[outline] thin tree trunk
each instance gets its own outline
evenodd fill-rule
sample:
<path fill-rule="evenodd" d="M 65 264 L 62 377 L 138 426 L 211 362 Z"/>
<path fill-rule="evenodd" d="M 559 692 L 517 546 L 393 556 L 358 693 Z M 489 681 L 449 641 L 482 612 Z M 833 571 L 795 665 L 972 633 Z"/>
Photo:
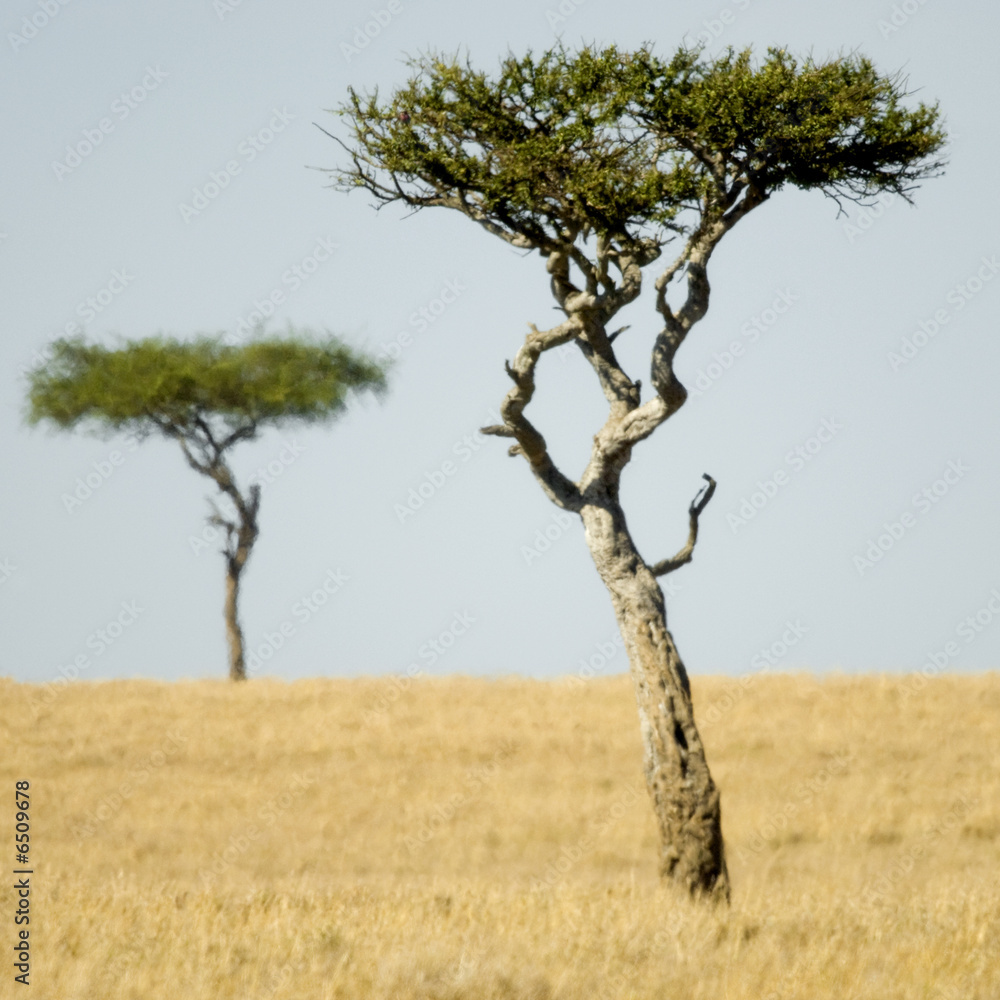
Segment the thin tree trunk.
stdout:
<path fill-rule="evenodd" d="M 587 542 L 596 566 L 609 591 L 630 664 L 639 713 L 644 753 L 644 771 L 660 833 L 660 872 L 695 896 L 707 896 L 729 901 L 729 883 L 721 827 L 720 795 L 712 779 L 695 722 L 687 674 L 667 626 L 664 597 L 655 576 L 639 555 L 627 529 L 623 512 L 615 499 L 605 496 L 597 503 L 586 503 L 581 510 Z"/>
<path fill-rule="evenodd" d="M 240 579 L 258 535 L 257 516 L 260 498 L 260 489 L 256 484 L 251 487 L 247 498 L 242 497 L 231 482 L 227 469 L 223 480 L 229 488 L 228 492 L 235 505 L 239 523 L 229 522 L 216 513 L 214 521 L 226 527 L 228 536 L 225 551 L 227 571 L 224 613 L 229 651 L 229 676 L 232 681 L 246 680 L 243 634 L 238 617 L 238 604 Z"/>
<path fill-rule="evenodd" d="M 224 614 L 229 652 L 229 676 L 232 681 L 246 680 L 246 671 L 244 653 L 244 640 L 238 617 L 239 578 L 245 558 L 238 564 L 236 559 L 227 557 L 226 593 L 224 608 Z"/>
<path fill-rule="evenodd" d="M 258 534 L 257 518 L 260 496 L 259 486 L 255 485 L 250 490 L 249 498 L 245 500 L 237 494 L 240 502 L 236 505 L 240 523 L 238 527 L 231 523 L 227 524 L 229 536 L 226 552 L 227 573 L 224 612 L 229 649 L 230 679 L 236 681 L 246 679 L 243 636 L 238 617 L 238 603 L 240 578 L 249 558 Z"/>
<path fill-rule="evenodd" d="M 232 432 L 220 443 L 204 418 L 199 415 L 194 418 L 194 428 L 165 425 L 165 432 L 178 440 L 188 465 L 213 480 L 235 509 L 235 519 L 225 516 L 210 499 L 213 514 L 209 518 L 209 524 L 223 528 L 227 535 L 222 553 L 225 557 L 227 570 L 224 610 L 229 656 L 229 678 L 234 681 L 246 680 L 243 636 L 238 617 L 238 603 L 240 578 L 258 534 L 257 516 L 259 509 L 261 490 L 259 483 L 251 485 L 246 496 L 241 493 L 223 456 L 226 449 L 238 441 L 253 438 L 256 432 L 256 423 L 252 421 Z"/>

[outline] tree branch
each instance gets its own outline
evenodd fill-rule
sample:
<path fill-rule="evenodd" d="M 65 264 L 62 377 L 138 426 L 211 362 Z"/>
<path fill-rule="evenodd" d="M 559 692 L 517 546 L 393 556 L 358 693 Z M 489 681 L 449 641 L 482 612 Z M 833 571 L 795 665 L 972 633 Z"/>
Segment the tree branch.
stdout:
<path fill-rule="evenodd" d="M 549 252 L 546 268 L 551 277 L 552 294 L 567 316 L 593 308 L 597 303 L 596 284 L 593 269 L 585 257 L 582 266 L 578 258 L 584 255 L 575 247 L 571 249 L 560 249 Z M 570 280 L 569 263 L 571 258 L 580 266 L 588 283 L 588 291 L 582 291 Z"/>
<path fill-rule="evenodd" d="M 566 510 L 578 510 L 582 502 L 578 487 L 556 467 L 550 456 L 543 436 L 522 413 L 534 394 L 534 371 L 541 354 L 577 337 L 582 330 L 579 319 L 572 318 L 550 330 L 540 331 L 532 324 L 528 335 L 512 362 L 506 364 L 506 371 L 515 384 L 501 404 L 500 412 L 505 424 L 483 428 L 482 432 L 495 436 L 512 437 L 518 442 L 509 451 L 510 455 L 522 454 L 528 461 L 533 473 L 544 491 L 554 503 Z"/>
<path fill-rule="evenodd" d="M 148 417 L 165 435 L 176 439 L 189 465 L 199 473 L 213 479 L 222 493 L 227 496 L 235 508 L 240 523 L 225 518 L 213 501 L 209 501 L 213 512 L 208 522 L 226 528 L 227 538 L 223 552 L 230 564 L 238 572 L 243 567 L 258 533 L 257 517 L 260 501 L 260 486 L 253 483 L 246 496 L 241 493 L 223 456 L 224 449 L 241 440 L 253 437 L 256 432 L 256 423 L 252 421 L 238 428 L 219 443 L 206 419 L 198 412 L 193 417 L 194 430 L 185 428 L 177 422 L 150 413 Z M 201 452 L 201 459 L 191 452 L 192 445 Z"/>
<path fill-rule="evenodd" d="M 656 307 L 664 319 L 664 326 L 654 342 L 651 363 L 651 379 L 658 396 L 632 412 L 620 429 L 622 447 L 628 447 L 649 436 L 655 428 L 680 408 L 687 398 L 687 392 L 674 373 L 673 360 L 677 350 L 692 327 L 707 313 L 711 291 L 707 270 L 708 261 L 722 237 L 745 215 L 768 197 L 765 191 L 751 184 L 739 202 L 725 214 L 721 214 L 721 206 L 713 200 L 704 205 L 702 223 L 689 239 L 684 250 L 658 278 L 655 284 L 657 294 Z M 667 302 L 666 293 L 669 284 L 685 264 L 687 269 L 687 296 L 680 310 L 674 313 Z"/>
<path fill-rule="evenodd" d="M 605 238 L 603 249 L 598 239 L 600 267 L 605 275 L 608 263 L 614 263 L 621 275 L 621 279 L 617 284 L 609 276 L 600 280 L 606 291 L 597 297 L 596 304 L 601 311 L 604 323 L 609 322 L 615 314 L 638 297 L 642 286 L 642 268 L 658 258 L 662 252 L 663 238 L 659 236 L 631 240 L 621 247 L 612 246 L 610 238 Z"/>
<path fill-rule="evenodd" d="M 708 261 L 721 239 L 739 220 L 768 198 L 767 192 L 755 185 L 738 182 L 727 194 L 724 190 L 718 198 L 709 199 L 702 209 L 702 222 L 688 240 L 684 250 L 657 279 L 655 286 L 657 294 L 656 307 L 664 319 L 666 328 L 664 332 L 670 339 L 675 352 L 692 326 L 704 316 L 708 309 L 710 293 L 707 271 Z M 671 309 L 666 298 L 667 287 L 685 264 L 687 269 L 687 295 L 684 303 L 676 315 Z M 741 190 L 744 196 L 731 208 L 732 200 Z"/>
<path fill-rule="evenodd" d="M 598 262 L 596 269 L 584 258 L 588 271 L 577 261 L 587 278 L 588 291 L 582 292 L 569 280 L 569 259 L 578 260 L 567 251 L 550 253 L 547 268 L 552 277 L 552 291 L 559 305 L 570 318 L 578 321 L 580 328 L 576 342 L 597 376 L 603 392 L 612 408 L 601 436 L 606 438 L 627 414 L 637 408 L 640 402 L 639 385 L 626 374 L 615 355 L 611 342 L 622 330 L 610 336 L 606 333 L 606 323 L 617 311 L 637 297 L 641 290 L 641 265 L 659 255 L 659 246 L 654 240 L 619 249 L 613 246 L 611 237 L 601 233 L 597 238 Z M 614 262 L 623 277 L 618 285 L 607 275 L 608 262 Z M 598 286 L 604 286 L 605 292 L 597 294 Z"/>
<path fill-rule="evenodd" d="M 490 425 L 480 429 L 480 433 L 491 436 L 513 438 L 516 436 L 513 430 L 504 425 Z"/>
<path fill-rule="evenodd" d="M 601 325 L 592 322 L 587 324 L 586 335 L 578 338 L 577 342 L 584 356 L 595 372 L 605 396 L 611 406 L 610 420 L 616 423 L 639 406 L 638 383 L 632 381 L 621 366 L 615 354 L 610 339 Z"/>
<path fill-rule="evenodd" d="M 665 575 L 692 561 L 694 547 L 697 541 L 699 516 L 713 496 L 716 488 L 716 482 L 709 474 L 704 474 L 703 478 L 708 481 L 708 486 L 703 488 L 695 498 L 689 508 L 689 535 L 686 545 L 671 559 L 664 560 L 650 567 L 652 574 L 657 577 Z"/>
<path fill-rule="evenodd" d="M 256 437 L 257 429 L 257 424 L 255 420 L 250 420 L 249 423 L 240 426 L 226 437 L 219 446 L 220 453 L 226 451 L 233 445 L 242 440 L 250 440 Z"/>

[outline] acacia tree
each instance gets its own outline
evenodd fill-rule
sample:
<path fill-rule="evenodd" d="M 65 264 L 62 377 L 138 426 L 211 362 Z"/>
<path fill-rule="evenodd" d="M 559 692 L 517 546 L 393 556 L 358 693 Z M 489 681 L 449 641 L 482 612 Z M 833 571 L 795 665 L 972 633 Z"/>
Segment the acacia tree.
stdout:
<path fill-rule="evenodd" d="M 338 110 L 350 128 L 349 164 L 330 170 L 338 190 L 366 190 L 380 207 L 398 201 L 415 210 L 440 206 L 458 211 L 509 245 L 545 258 L 553 296 L 565 319 L 549 329 L 531 329 L 506 370 L 514 384 L 499 408 L 503 423 L 483 432 L 513 439 L 509 454 L 523 456 L 544 493 L 557 506 L 580 516 L 595 565 L 608 590 L 627 650 L 638 704 L 646 777 L 659 827 L 661 873 L 695 894 L 728 899 L 729 886 L 720 821 L 720 800 L 695 722 L 686 672 L 667 626 L 664 599 L 657 579 L 691 560 L 700 516 L 715 482 L 690 505 L 688 543 L 674 558 L 647 562 L 635 547 L 620 502 L 620 480 L 634 449 L 680 408 L 688 395 L 672 367 L 676 351 L 709 306 L 708 264 L 721 239 L 742 219 L 787 184 L 864 204 L 886 190 L 908 198 L 916 181 L 940 172 L 936 155 L 944 143 L 937 106 L 907 109 L 900 79 L 879 75 L 867 59 L 851 55 L 820 64 L 773 49 L 756 65 L 749 50 L 705 60 L 700 50 L 681 49 L 665 62 L 648 46 L 633 52 L 588 47 L 573 55 L 560 46 L 540 55 L 504 58 L 494 78 L 456 59 L 429 54 L 409 61 L 413 76 L 386 100 L 352 90 Z M 609 406 L 607 420 L 594 436 L 590 461 L 575 481 L 556 467 L 542 434 L 524 413 L 536 389 L 536 368 L 543 353 L 564 344 L 575 344 L 592 368 Z M 674 242 L 672 261 L 654 278 L 650 386 L 643 400 L 640 382 L 627 374 L 616 356 L 610 321 L 641 294 L 643 270 Z"/>
<path fill-rule="evenodd" d="M 48 359 L 29 372 L 28 423 L 48 421 L 61 429 L 71 429 L 82 423 L 104 432 L 130 431 L 141 439 L 155 432 L 178 442 L 189 466 L 214 481 L 229 507 L 225 514 L 212 499 L 209 522 L 225 530 L 226 590 L 224 609 L 229 655 L 229 675 L 232 680 L 246 679 L 243 637 L 238 615 L 239 582 L 259 532 L 260 485 L 239 488 L 226 456 L 238 442 L 255 439 L 262 428 L 293 422 L 315 423 L 330 420 L 344 409 L 349 390 L 385 389 L 385 367 L 329 336 L 315 342 L 309 338 L 259 339 L 244 345 L 229 345 L 205 336 L 189 342 L 158 338 L 130 341 L 117 350 L 84 343 L 82 339 L 62 339 L 51 344 Z"/>

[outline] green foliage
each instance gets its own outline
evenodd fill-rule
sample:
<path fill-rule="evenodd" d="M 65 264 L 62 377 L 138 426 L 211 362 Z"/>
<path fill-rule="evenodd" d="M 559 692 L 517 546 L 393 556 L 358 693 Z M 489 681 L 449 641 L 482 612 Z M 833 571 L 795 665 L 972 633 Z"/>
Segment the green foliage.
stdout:
<path fill-rule="evenodd" d="M 698 150 L 720 154 L 731 176 L 751 179 L 770 192 L 790 183 L 801 188 L 819 188 L 849 198 L 871 197 L 886 189 L 904 195 L 914 182 L 939 171 L 943 163 L 931 159 L 945 143 L 937 106 L 905 110 L 899 80 L 879 75 L 867 58 L 852 56 L 817 65 L 810 57 L 801 65 L 783 49 L 769 49 L 766 61 L 754 67 L 750 50 L 736 54 L 731 50 L 706 66 L 687 53 L 666 67 L 645 50 L 636 57 L 637 75 L 646 88 L 645 98 L 636 110 L 637 118 L 675 150 Z"/>
<path fill-rule="evenodd" d="M 351 125 L 353 166 L 331 171 L 340 189 L 366 188 L 382 203 L 400 200 L 417 208 L 441 205 L 461 210 L 505 237 L 524 238 L 543 251 L 594 233 L 626 243 L 649 237 L 649 228 L 689 232 L 707 215 L 723 213 L 743 190 L 753 185 L 764 196 L 786 184 L 819 189 L 834 197 L 862 200 L 887 189 L 905 195 L 917 180 L 933 175 L 943 165 L 933 157 L 944 144 L 937 106 L 904 109 L 899 80 L 878 75 L 868 60 L 853 55 L 817 65 L 811 58 L 801 63 L 775 48 L 756 66 L 749 50 L 703 60 L 700 50 L 680 49 L 669 62 L 656 57 L 649 45 L 635 52 L 586 47 L 574 55 L 560 46 L 540 54 L 504 58 L 495 78 L 453 59 L 430 54 L 409 61 L 415 75 L 386 102 L 350 89 L 348 102 L 337 110 Z"/>
<path fill-rule="evenodd" d="M 86 343 L 81 339 L 62 339 L 52 343 L 50 359 L 29 372 L 28 423 L 47 420 L 64 429 L 87 421 L 104 430 L 128 429 L 142 436 L 156 429 L 187 435 L 197 423 L 219 419 L 227 428 L 256 430 L 257 424 L 277 425 L 289 420 L 316 422 L 331 418 L 344 407 L 349 389 L 385 389 L 385 368 L 332 337 L 316 340 L 306 337 L 258 339 L 239 346 L 226 345 L 218 339 L 204 336 L 185 342 L 159 337 L 128 342 L 117 350 Z"/>
<path fill-rule="evenodd" d="M 416 184 L 416 199 L 444 192 L 473 198 L 484 213 L 509 229 L 542 240 L 551 229 L 617 228 L 651 218 L 667 222 L 674 210 L 660 194 L 661 177 L 640 145 L 632 147 L 616 139 L 616 123 L 626 110 L 622 90 L 624 73 L 615 49 L 600 54 L 586 50 L 572 61 L 559 49 L 534 57 L 504 60 L 497 81 L 467 66 L 430 57 L 410 63 L 420 72 L 384 106 L 379 106 L 377 93 L 364 99 L 351 90 L 348 113 L 367 164 L 389 171 L 398 181 Z M 358 174 L 343 177 L 348 186 L 365 182 Z"/>

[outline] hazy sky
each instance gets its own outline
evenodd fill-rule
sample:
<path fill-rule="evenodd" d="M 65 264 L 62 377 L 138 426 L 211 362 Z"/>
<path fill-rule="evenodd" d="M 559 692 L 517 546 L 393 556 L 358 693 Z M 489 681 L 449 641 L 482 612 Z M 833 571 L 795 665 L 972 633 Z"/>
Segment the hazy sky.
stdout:
<path fill-rule="evenodd" d="M 951 137 L 949 170 L 917 191 L 915 208 L 898 201 L 843 215 L 819 193 L 782 192 L 729 233 L 712 260 L 713 305 L 677 356 L 678 375 L 692 391 L 687 405 L 635 452 L 623 489 L 630 527 L 648 562 L 673 554 L 687 537 L 687 507 L 708 471 L 719 481 L 692 564 L 666 579 L 669 623 L 691 673 L 742 675 L 767 664 L 787 670 L 916 670 L 934 660 L 942 670 L 992 670 L 1000 660 L 998 401 L 1000 212 L 996 183 L 999 10 L 991 3 L 740 0 L 685 3 L 378 1 L 183 0 L 157 5 L 88 0 L 12 0 L 4 5 L 0 266 L 4 311 L 0 444 L 0 674 L 40 682 L 78 671 L 80 677 L 224 677 L 223 560 L 204 530 L 211 484 L 188 469 L 175 443 L 52 433 L 23 425 L 24 367 L 74 323 L 92 339 L 237 330 L 262 302 L 277 301 L 272 324 L 324 327 L 373 352 L 397 344 L 391 392 L 323 430 L 273 432 L 233 454 L 241 480 L 264 470 L 260 537 L 245 576 L 242 610 L 252 673 L 288 678 L 401 672 L 553 675 L 626 669 L 611 608 L 574 518 L 562 524 L 521 460 L 508 459 L 503 441 L 477 438 L 510 385 L 503 370 L 530 324 L 556 322 L 542 259 L 522 256 L 452 212 L 373 211 L 365 194 L 338 194 L 318 168 L 342 162 L 342 152 L 313 124 L 343 134 L 333 114 L 349 87 L 390 89 L 406 80 L 405 53 L 466 47 L 476 65 L 494 68 L 501 54 L 590 41 L 635 47 L 650 39 L 666 54 L 683 40 L 826 55 L 860 49 L 884 72 L 902 71 L 921 100 L 941 102 Z M 581 473 L 606 404 L 584 360 L 571 352 L 545 357 L 531 413 L 567 474 Z M 645 381 L 656 324 L 649 286 L 623 319 L 633 327 L 618 343 L 629 372 Z M 422 487 L 427 500 L 411 517 L 399 512 Z"/>

